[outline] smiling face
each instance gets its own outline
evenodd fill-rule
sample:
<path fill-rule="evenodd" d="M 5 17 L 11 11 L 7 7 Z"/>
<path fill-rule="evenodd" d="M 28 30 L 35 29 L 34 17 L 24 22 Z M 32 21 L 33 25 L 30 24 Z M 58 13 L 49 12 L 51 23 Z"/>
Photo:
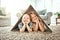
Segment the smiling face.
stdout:
<path fill-rule="evenodd" d="M 34 14 L 34 11 L 31 12 L 31 17 L 33 22 L 37 22 L 38 21 L 38 17 Z"/>
<path fill-rule="evenodd" d="M 24 14 L 22 18 L 22 22 L 26 24 L 28 24 L 30 22 L 30 18 L 28 14 Z"/>

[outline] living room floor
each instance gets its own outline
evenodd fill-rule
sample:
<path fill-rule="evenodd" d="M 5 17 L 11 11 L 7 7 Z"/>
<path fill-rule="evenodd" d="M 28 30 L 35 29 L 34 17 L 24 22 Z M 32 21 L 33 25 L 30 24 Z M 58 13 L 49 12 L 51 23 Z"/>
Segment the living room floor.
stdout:
<path fill-rule="evenodd" d="M 26 32 L 22 33 L 16 31 L 12 31 L 10 30 L 14 27 L 11 26 L 7 27 L 0 27 L 0 40 L 60 40 L 60 25 L 56 25 L 58 26 L 49 26 L 52 31 L 52 33 L 48 32 L 39 32 L 41 31 L 36 32 L 32 32 L 30 33 Z"/>

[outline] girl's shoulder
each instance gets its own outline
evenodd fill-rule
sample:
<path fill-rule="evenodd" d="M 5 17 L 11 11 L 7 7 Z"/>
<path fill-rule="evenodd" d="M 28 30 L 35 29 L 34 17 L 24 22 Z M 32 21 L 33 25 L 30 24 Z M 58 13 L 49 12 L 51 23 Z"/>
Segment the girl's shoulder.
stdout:
<path fill-rule="evenodd" d="M 18 24 L 23 26 L 24 25 L 23 22 L 21 22 Z"/>
<path fill-rule="evenodd" d="M 27 25 L 32 26 L 32 22 L 28 22 L 30 23 Z"/>
<path fill-rule="evenodd" d="M 18 23 L 21 24 L 23 24 L 23 22 Z"/>
<path fill-rule="evenodd" d="M 19 29 L 23 27 L 24 24 L 21 22 L 18 24 L 18 27 Z"/>
<path fill-rule="evenodd" d="M 28 24 L 31 29 L 32 27 L 32 22 L 31 22 Z"/>

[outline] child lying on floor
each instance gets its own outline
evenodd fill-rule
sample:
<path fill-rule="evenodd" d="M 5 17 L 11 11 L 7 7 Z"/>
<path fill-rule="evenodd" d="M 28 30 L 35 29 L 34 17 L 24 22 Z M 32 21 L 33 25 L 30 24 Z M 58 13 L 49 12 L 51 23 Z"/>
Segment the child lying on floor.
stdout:
<path fill-rule="evenodd" d="M 36 15 L 34 11 L 31 11 L 30 16 L 31 16 L 33 28 L 34 32 L 37 32 L 39 27 L 39 31 L 40 29 L 43 33 L 45 31 L 44 24 L 41 19 L 39 22 L 39 19 L 37 15 Z"/>
<path fill-rule="evenodd" d="M 30 16 L 28 14 L 24 14 L 22 18 L 22 22 L 18 24 L 18 28 L 20 29 L 20 32 L 24 32 L 26 27 L 28 31 L 28 32 L 32 32 L 32 23 L 30 19 Z"/>

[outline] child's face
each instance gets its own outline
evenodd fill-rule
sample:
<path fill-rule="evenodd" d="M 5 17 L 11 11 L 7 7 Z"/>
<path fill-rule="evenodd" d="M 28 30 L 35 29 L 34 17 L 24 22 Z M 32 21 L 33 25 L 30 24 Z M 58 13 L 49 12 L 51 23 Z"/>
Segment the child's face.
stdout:
<path fill-rule="evenodd" d="M 30 18 L 28 14 L 24 14 L 22 18 L 22 22 L 26 24 L 28 24 L 30 22 Z"/>
<path fill-rule="evenodd" d="M 33 11 L 32 10 L 31 17 L 33 22 L 34 22 L 38 21 L 38 17 L 35 15 Z"/>

